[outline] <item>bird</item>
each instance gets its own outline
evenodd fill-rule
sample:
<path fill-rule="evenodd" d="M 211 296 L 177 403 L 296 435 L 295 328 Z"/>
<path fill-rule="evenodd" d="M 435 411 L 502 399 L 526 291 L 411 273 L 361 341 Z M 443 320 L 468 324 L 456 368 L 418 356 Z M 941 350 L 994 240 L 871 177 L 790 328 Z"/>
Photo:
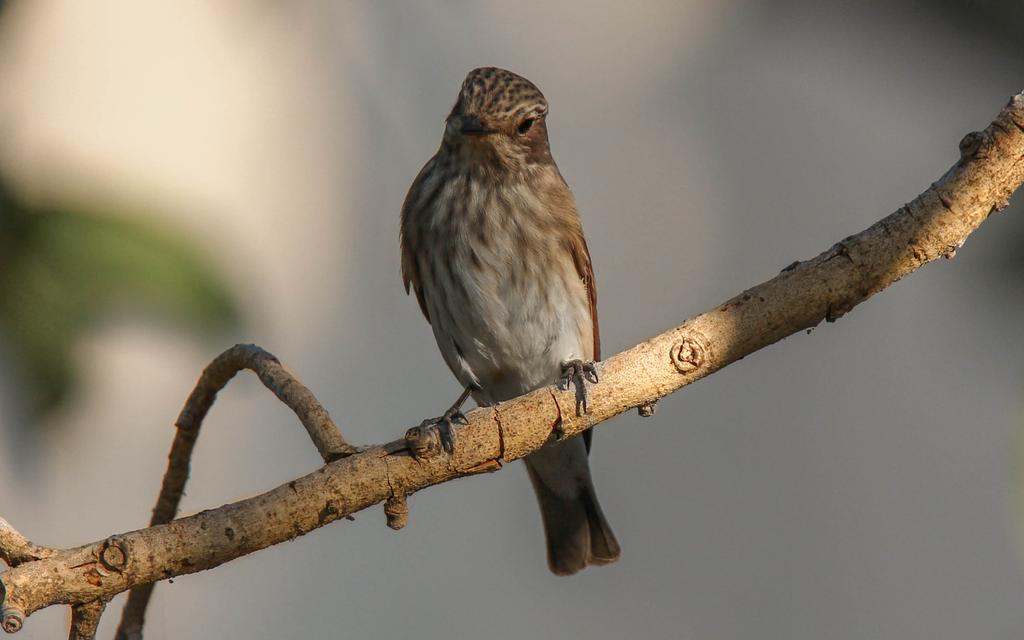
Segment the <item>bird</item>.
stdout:
<path fill-rule="evenodd" d="M 412 289 L 422 312 L 430 324 L 442 357 L 465 391 L 443 415 L 423 423 L 436 426 L 444 450 L 450 454 L 455 446 L 455 423 L 465 419 L 460 408 L 470 395 L 479 406 L 490 406 L 544 386 L 576 384 L 578 412 L 587 412 L 587 384 L 597 383 L 600 340 L 592 262 L 573 195 L 551 155 L 547 129 L 548 101 L 534 83 L 517 74 L 495 66 L 470 70 L 447 117 L 440 147 L 415 178 L 402 205 L 400 224 L 401 269 L 406 292 Z M 555 428 L 555 440 L 524 459 L 540 507 L 550 570 L 557 575 L 571 575 L 590 565 L 605 565 L 618 559 L 621 550 L 598 502 L 588 463 L 592 432 L 566 438 Z"/>

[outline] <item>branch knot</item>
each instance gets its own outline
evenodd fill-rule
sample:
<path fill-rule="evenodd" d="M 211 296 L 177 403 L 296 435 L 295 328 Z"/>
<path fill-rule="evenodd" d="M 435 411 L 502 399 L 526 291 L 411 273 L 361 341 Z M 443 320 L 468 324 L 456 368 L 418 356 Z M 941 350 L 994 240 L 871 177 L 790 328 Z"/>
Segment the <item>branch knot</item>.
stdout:
<path fill-rule="evenodd" d="M 0 613 L 2 616 L 2 621 L 0 621 L 0 626 L 6 633 L 11 634 L 18 632 L 22 627 L 25 616 L 24 612 L 15 607 L 4 607 Z"/>
<path fill-rule="evenodd" d="M 962 160 L 967 160 L 972 158 L 977 154 L 985 139 L 983 132 L 974 131 L 967 134 L 962 138 L 959 144 L 959 149 Z"/>
<path fill-rule="evenodd" d="M 129 554 L 127 546 L 124 540 L 118 536 L 113 536 L 104 541 L 103 546 L 100 552 L 99 558 L 104 567 L 112 571 L 120 572 L 124 571 L 127 566 L 129 559 Z"/>
<path fill-rule="evenodd" d="M 685 374 L 691 373 L 701 367 L 705 362 L 705 348 L 701 341 L 691 336 L 687 336 L 673 344 L 670 350 L 670 356 L 673 363 L 676 368 L 680 373 Z"/>

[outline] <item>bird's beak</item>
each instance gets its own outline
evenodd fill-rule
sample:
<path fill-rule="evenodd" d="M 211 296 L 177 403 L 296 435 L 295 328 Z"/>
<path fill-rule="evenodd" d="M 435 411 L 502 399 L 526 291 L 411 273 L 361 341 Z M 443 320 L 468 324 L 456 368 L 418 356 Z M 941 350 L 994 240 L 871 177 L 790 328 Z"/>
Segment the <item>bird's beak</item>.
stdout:
<path fill-rule="evenodd" d="M 470 116 L 465 116 L 461 118 L 459 130 L 461 134 L 479 136 L 485 135 L 494 132 L 484 127 L 479 118 Z"/>

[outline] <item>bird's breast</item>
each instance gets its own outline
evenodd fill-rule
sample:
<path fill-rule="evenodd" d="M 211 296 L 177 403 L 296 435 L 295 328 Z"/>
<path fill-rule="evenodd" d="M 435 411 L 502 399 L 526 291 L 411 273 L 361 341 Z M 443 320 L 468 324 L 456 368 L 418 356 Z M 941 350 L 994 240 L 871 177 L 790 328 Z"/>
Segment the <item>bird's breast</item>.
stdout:
<path fill-rule="evenodd" d="M 464 178 L 446 184 L 451 197 L 438 199 L 431 222 L 436 240 L 421 270 L 425 275 L 426 295 L 435 336 L 450 366 L 463 383 L 480 385 L 493 402 L 506 399 L 557 380 L 562 361 L 578 358 L 592 359 L 592 325 L 587 291 L 575 267 L 563 235 L 544 200 L 543 191 L 529 184 L 504 185 Z"/>

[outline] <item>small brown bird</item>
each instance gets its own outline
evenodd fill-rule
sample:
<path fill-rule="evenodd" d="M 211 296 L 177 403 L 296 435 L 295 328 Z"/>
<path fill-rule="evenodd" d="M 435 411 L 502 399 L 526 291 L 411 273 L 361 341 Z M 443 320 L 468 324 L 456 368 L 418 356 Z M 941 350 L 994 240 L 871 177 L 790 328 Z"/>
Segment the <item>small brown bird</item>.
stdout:
<path fill-rule="evenodd" d="M 462 417 L 460 407 L 469 395 L 484 407 L 557 382 L 574 383 L 582 394 L 581 410 L 586 411 L 586 381 L 597 382 L 593 361 L 600 358 L 595 282 L 588 250 L 573 196 L 550 154 L 546 123 L 548 104 L 540 90 L 527 79 L 504 69 L 485 67 L 469 72 L 446 124 L 440 148 L 421 170 L 405 198 L 401 218 L 402 273 L 407 292 L 411 285 L 448 366 L 466 390 L 437 423 L 445 450 L 452 451 L 454 436 L 452 422 Z M 527 457 L 525 462 L 540 505 L 547 541 L 549 567 L 558 575 L 574 574 L 589 564 L 607 564 L 617 559 L 621 551 L 597 501 L 588 463 L 591 431 L 581 437 L 566 438 Z"/>

